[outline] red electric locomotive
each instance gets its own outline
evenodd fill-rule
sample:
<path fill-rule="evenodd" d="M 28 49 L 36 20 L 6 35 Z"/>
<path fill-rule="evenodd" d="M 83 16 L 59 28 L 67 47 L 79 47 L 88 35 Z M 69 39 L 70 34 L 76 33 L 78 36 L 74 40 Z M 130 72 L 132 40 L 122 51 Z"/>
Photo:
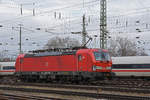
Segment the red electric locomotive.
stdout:
<path fill-rule="evenodd" d="M 41 79 L 52 80 L 56 79 L 57 80 L 85 80 L 92 79 L 92 80 L 96 79 L 105 78 L 105 76 L 111 76 L 111 69 L 112 63 L 111 59 L 107 50 L 101 49 L 97 49 L 79 48 L 81 49 L 73 50 L 75 49 L 69 50 L 70 49 L 60 50 L 61 49 L 57 50 L 45 50 L 33 51 L 32 53 L 28 54 L 20 54 L 16 60 L 16 64 L 15 65 L 16 69 L 16 73 L 15 73 L 19 78 L 27 80 L 28 79 L 36 80 Z"/>

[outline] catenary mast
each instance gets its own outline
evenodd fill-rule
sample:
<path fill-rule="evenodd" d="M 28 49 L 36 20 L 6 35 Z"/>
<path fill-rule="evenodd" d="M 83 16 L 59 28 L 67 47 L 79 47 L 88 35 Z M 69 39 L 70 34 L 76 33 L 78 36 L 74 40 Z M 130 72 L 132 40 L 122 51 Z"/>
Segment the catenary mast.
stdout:
<path fill-rule="evenodd" d="M 100 48 L 106 49 L 107 47 L 107 1 L 105 0 L 100 0 Z"/>

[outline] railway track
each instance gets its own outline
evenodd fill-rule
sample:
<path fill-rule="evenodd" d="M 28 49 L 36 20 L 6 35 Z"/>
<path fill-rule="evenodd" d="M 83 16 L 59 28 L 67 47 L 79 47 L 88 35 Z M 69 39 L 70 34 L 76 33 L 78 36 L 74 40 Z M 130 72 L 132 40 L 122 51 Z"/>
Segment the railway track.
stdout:
<path fill-rule="evenodd" d="M 79 96 L 83 96 L 92 98 L 101 99 L 116 100 L 150 100 L 150 97 L 140 96 L 130 96 L 124 95 L 110 94 L 102 93 L 98 91 L 96 92 L 92 92 L 88 91 L 90 92 L 79 91 L 73 90 L 75 91 L 67 90 L 63 90 L 59 88 L 57 90 L 53 89 L 48 89 L 34 88 L 36 87 L 30 88 L 15 86 L 6 86 L 2 85 L 4 86 L 0 86 L 0 90 L 6 90 L 17 91 L 26 92 L 31 93 L 29 92 L 36 93 L 40 93 L 55 94 L 66 95 Z M 99 90 L 101 91 L 100 88 Z"/>
<path fill-rule="evenodd" d="M 3 100 L 64 100 L 66 99 L 52 98 L 46 97 L 34 96 L 20 95 L 12 94 L 14 95 L 10 94 L 0 94 L 0 99 Z"/>
<path fill-rule="evenodd" d="M 144 80 L 139 80 L 133 79 L 135 80 L 125 79 L 121 79 L 117 80 L 110 80 L 98 81 L 91 84 L 85 83 L 80 83 L 80 85 L 75 85 L 77 84 L 72 85 L 72 83 L 60 83 L 56 82 L 50 83 L 23 83 L 21 82 L 13 83 L 13 81 L 11 85 L 14 86 L 14 87 L 0 87 L 0 90 L 5 90 L 18 91 L 31 92 L 48 93 L 54 94 L 67 95 L 85 96 L 86 97 L 102 99 L 117 100 L 150 100 L 150 97 L 145 97 L 150 95 L 150 81 Z M 71 88 L 72 89 L 76 90 L 77 89 L 89 91 L 93 90 L 94 91 L 99 91 L 114 92 L 124 92 L 129 94 L 129 93 L 133 94 L 132 93 L 138 94 L 135 96 L 127 95 L 110 94 L 98 92 L 91 93 L 89 92 L 82 92 L 70 91 Z M 19 86 L 24 86 L 29 87 L 27 86 L 34 87 L 52 88 L 66 89 L 70 89 L 68 90 L 66 91 L 50 90 L 32 89 L 16 88 L 18 89 L 14 88 Z M 147 95 L 138 96 L 137 96 L 139 94 L 145 94 Z M 6 82 L 7 83 L 4 83 L 9 85 L 11 84 Z M 3 82 L 2 84 L 4 84 Z M 141 96 L 145 96 L 143 97 Z"/>
<path fill-rule="evenodd" d="M 11 85 L 18 86 L 30 86 L 45 87 L 61 88 L 75 89 L 79 89 L 94 90 L 101 89 L 105 91 L 112 91 L 127 92 L 141 93 L 150 94 L 150 81 L 138 80 L 131 80 L 127 79 L 125 80 L 108 80 L 100 81 L 90 84 L 85 84 L 87 83 L 80 85 L 73 85 L 70 83 L 67 84 L 63 83 L 21 83 L 23 82 L 14 83 Z M 8 85 L 10 85 L 9 83 Z"/>
<path fill-rule="evenodd" d="M 113 79 L 115 80 L 106 81 L 108 80 L 104 81 L 100 81 L 96 83 L 93 83 L 96 85 L 100 85 L 107 86 L 105 85 L 110 86 L 122 87 L 137 88 L 144 88 L 148 89 L 149 88 L 150 90 L 150 81 L 149 80 L 135 79 Z"/>
<path fill-rule="evenodd" d="M 115 87 L 117 86 L 99 86 L 85 85 L 78 85 L 64 84 L 46 84 L 42 83 L 44 84 L 38 83 L 22 83 L 20 84 L 13 84 L 13 86 L 27 86 L 40 87 L 55 88 L 59 88 L 74 89 L 78 89 L 91 90 L 95 90 L 95 91 L 100 89 L 104 91 L 111 91 L 122 92 L 126 92 L 139 93 L 150 94 L 150 89 L 144 88 L 135 88 L 131 87 L 133 88 L 121 86 Z"/>

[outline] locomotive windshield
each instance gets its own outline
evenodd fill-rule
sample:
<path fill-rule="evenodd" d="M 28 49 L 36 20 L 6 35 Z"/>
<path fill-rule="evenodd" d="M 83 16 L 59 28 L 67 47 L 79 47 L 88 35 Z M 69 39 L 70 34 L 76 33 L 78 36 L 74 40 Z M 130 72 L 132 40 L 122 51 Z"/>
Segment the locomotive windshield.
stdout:
<path fill-rule="evenodd" d="M 95 59 L 98 61 L 110 61 L 111 60 L 108 52 L 94 52 Z"/>

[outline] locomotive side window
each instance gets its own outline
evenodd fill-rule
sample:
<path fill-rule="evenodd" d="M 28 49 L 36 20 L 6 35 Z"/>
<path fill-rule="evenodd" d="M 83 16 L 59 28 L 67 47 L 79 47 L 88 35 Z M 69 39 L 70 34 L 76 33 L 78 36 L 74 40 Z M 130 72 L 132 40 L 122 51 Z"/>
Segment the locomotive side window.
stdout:
<path fill-rule="evenodd" d="M 78 57 L 79 62 L 80 61 L 82 60 L 82 56 L 80 54 Z"/>

